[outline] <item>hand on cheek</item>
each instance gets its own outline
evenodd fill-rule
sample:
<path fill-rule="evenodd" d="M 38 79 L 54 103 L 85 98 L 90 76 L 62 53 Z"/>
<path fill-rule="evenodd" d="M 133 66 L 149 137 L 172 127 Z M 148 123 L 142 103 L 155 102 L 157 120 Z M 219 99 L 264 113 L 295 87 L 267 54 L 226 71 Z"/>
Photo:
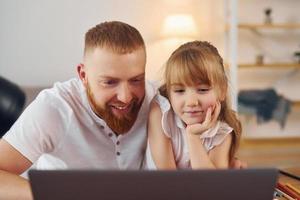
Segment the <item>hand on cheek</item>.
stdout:
<path fill-rule="evenodd" d="M 215 125 L 217 121 L 219 114 L 220 114 L 221 106 L 220 102 L 218 102 L 214 105 L 209 107 L 207 110 L 205 118 L 206 119 L 202 122 L 204 123 L 198 123 L 189 125 L 188 124 L 186 128 L 187 134 L 194 135 L 200 135 L 207 130 Z"/>
<path fill-rule="evenodd" d="M 215 118 L 216 116 L 216 121 L 220 113 L 221 109 L 221 104 L 218 100 L 215 105 L 214 103 L 213 107 L 212 105 L 213 110 L 212 114 Z"/>

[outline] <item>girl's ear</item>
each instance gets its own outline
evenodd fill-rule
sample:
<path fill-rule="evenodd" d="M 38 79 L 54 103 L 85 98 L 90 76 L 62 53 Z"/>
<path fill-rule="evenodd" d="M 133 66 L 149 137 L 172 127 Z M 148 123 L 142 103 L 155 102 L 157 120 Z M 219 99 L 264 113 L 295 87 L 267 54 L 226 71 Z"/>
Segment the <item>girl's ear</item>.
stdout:
<path fill-rule="evenodd" d="M 226 90 L 219 89 L 219 99 L 221 102 L 225 100 L 226 98 L 226 94 L 227 96 Z"/>
<path fill-rule="evenodd" d="M 226 99 L 226 93 L 224 91 L 224 94 L 221 94 L 220 100 L 223 101 Z"/>

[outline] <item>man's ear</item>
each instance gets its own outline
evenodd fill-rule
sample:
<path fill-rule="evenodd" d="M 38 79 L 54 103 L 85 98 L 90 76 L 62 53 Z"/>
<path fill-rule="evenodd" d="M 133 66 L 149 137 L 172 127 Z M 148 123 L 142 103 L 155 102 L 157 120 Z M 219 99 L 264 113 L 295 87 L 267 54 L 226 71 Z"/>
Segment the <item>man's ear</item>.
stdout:
<path fill-rule="evenodd" d="M 80 63 L 77 67 L 77 72 L 79 77 L 84 85 L 87 85 L 87 75 L 86 73 L 84 64 Z"/>

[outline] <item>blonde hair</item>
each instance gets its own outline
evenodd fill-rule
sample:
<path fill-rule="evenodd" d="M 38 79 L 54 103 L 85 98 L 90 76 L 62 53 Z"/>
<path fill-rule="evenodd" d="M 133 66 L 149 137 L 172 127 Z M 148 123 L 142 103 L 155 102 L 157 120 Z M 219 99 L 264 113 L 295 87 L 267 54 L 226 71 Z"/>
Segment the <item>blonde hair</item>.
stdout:
<path fill-rule="evenodd" d="M 102 48 L 103 47 L 107 48 L 113 51 L 113 52 L 122 54 L 126 53 L 130 53 L 135 50 L 141 48 L 145 49 L 144 41 L 141 35 L 137 29 L 125 23 L 117 21 L 112 21 L 110 22 L 104 22 L 97 25 L 89 30 L 85 35 L 85 39 L 84 56 L 88 52 L 98 47 Z"/>
<path fill-rule="evenodd" d="M 218 120 L 227 122 L 233 129 L 232 142 L 230 147 L 229 160 L 232 161 L 238 148 L 242 130 L 240 121 L 238 120 L 236 112 L 232 110 L 227 92 L 228 88 L 228 80 L 225 71 L 222 58 L 216 48 L 208 42 L 202 41 L 192 41 L 194 42 L 189 42 L 182 45 L 173 52 L 167 62 L 165 68 L 164 78 L 165 84 L 160 88 L 161 94 L 167 97 L 169 96 L 171 84 L 180 83 L 191 86 L 200 82 L 212 86 L 216 89 L 221 102 L 221 110 Z"/>

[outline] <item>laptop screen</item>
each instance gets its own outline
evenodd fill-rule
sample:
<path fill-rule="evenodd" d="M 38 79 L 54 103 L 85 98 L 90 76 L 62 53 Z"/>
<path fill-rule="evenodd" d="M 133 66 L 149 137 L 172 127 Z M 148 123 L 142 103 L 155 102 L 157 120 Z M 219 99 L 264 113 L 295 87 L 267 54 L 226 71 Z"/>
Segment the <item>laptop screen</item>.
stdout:
<path fill-rule="evenodd" d="M 85 199 L 118 200 L 122 199 L 135 200 L 197 200 L 201 199 L 210 200 L 230 199 L 257 200 L 272 200 L 278 173 L 276 169 L 244 169 L 242 170 L 192 170 L 170 171 L 114 171 L 92 170 L 30 170 L 29 176 L 33 194 L 35 200 L 78 200 Z"/>

